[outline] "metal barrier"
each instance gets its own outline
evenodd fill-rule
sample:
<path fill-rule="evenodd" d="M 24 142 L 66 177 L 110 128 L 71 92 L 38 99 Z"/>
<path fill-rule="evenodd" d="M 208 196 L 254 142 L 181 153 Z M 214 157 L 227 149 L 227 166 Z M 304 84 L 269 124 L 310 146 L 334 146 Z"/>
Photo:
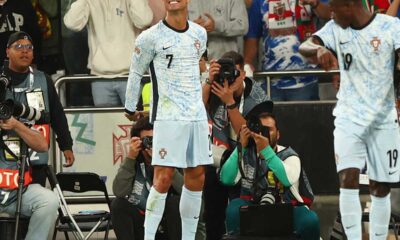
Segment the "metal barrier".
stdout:
<path fill-rule="evenodd" d="M 275 77 L 290 76 L 304 76 L 317 75 L 319 76 L 337 74 L 341 72 L 338 70 L 333 70 L 327 71 L 320 69 L 313 69 L 311 70 L 300 70 L 280 71 L 272 71 L 254 72 L 253 76 L 255 80 L 256 79 L 261 79 L 261 78 L 265 79 L 267 88 L 267 96 L 271 96 L 270 87 L 271 89 L 271 78 Z"/>
<path fill-rule="evenodd" d="M 107 184 L 108 189 L 111 193 L 111 184 L 120 162 L 123 158 L 126 150 L 129 132 L 127 129 L 133 124 L 123 116 L 124 107 L 74 107 L 64 109 L 66 113 L 71 132 L 73 133 L 74 143 L 74 150 L 79 149 L 87 152 L 79 156 L 79 151 L 74 151 L 77 160 L 71 170 L 69 169 L 63 169 L 66 171 L 91 171 L 95 172 L 109 180 Z M 305 71 L 291 71 L 269 72 L 254 72 L 255 79 L 262 81 L 266 81 L 268 87 L 267 94 L 270 94 L 269 86 L 272 77 L 292 75 L 323 75 L 339 73 L 339 71 L 309 70 Z M 65 90 L 63 93 L 62 86 L 66 83 L 70 82 L 91 81 L 108 81 L 104 77 L 83 75 L 76 76 L 68 76 L 60 78 L 55 82 L 55 86 L 60 95 L 65 95 Z M 51 151 L 50 153 L 56 172 L 63 172 L 62 163 L 62 153 L 56 146 L 55 138 L 52 134 L 51 143 Z M 85 137 L 85 133 L 89 133 L 90 137 Z M 295 102 L 289 102 L 292 104 L 300 104 Z"/>

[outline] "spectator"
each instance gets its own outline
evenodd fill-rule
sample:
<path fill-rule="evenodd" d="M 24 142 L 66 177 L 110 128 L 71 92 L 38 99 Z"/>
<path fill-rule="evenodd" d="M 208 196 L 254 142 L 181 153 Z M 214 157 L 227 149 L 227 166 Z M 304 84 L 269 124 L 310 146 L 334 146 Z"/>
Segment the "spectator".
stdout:
<path fill-rule="evenodd" d="M 41 43 L 41 34 L 37 22 L 37 18 L 34 10 L 30 1 L 28 0 L 3 0 L 0 4 L 0 21 L 1 25 L 0 32 L 0 66 L 3 66 L 3 62 L 6 57 L 5 52 L 6 54 L 7 42 L 9 37 L 12 33 L 20 31 L 24 31 L 31 35 L 35 45 L 34 56 L 38 59 L 40 55 Z"/>
<path fill-rule="evenodd" d="M 152 26 L 159 22 L 159 21 L 164 19 L 166 15 L 166 10 L 163 1 L 157 0 L 148 0 L 150 8 L 152 9 L 153 15 L 153 19 L 151 25 Z"/>
<path fill-rule="evenodd" d="M 387 15 L 394 16 L 400 16 L 400 12 L 398 10 L 400 1 L 396 0 L 362 0 L 363 5 L 369 12 L 374 13 L 386 13 Z"/>
<path fill-rule="evenodd" d="M 131 55 L 134 49 L 134 43 L 139 29 L 143 29 L 150 25 L 153 18 L 153 14 L 148 4 L 148 0 L 124 0 L 108 1 L 86 0 L 77 0 L 72 4 L 70 9 L 64 17 L 64 22 L 67 28 L 76 31 L 80 31 L 86 26 L 88 26 L 88 38 L 89 50 L 88 67 L 92 74 L 106 77 L 110 81 L 96 81 L 92 83 L 92 89 L 93 99 L 95 106 L 113 106 L 122 105 L 125 101 L 126 81 L 116 76 L 127 74 L 129 70 Z"/>
<path fill-rule="evenodd" d="M 189 3 L 189 19 L 200 25 L 206 29 L 208 36 L 208 46 L 207 44 L 208 56 L 210 59 L 215 58 L 220 58 L 225 52 L 232 51 L 239 52 L 240 47 L 238 41 L 238 37 L 242 37 L 248 30 L 248 21 L 246 8 L 243 0 L 191 0 Z"/>
<path fill-rule="evenodd" d="M 87 66 L 89 53 L 87 28 L 83 28 L 82 30 L 77 32 L 69 30 L 62 20 L 61 25 L 62 45 L 63 59 L 67 76 L 68 75 L 81 74 L 88 74 L 89 72 Z M 93 99 L 91 89 L 91 81 L 83 81 L 81 82 L 71 82 L 66 84 L 67 106 L 93 106 Z M 76 0 L 61 0 L 61 19 L 63 19 L 67 11 L 70 9 L 71 5 Z"/>
<path fill-rule="evenodd" d="M 244 0 L 246 7 L 246 8 L 250 8 L 251 4 L 252 6 L 252 1 L 254 0 Z"/>
<path fill-rule="evenodd" d="M 154 169 L 151 165 L 152 151 L 153 126 L 149 123 L 149 117 L 143 117 L 134 124 L 131 130 L 131 140 L 128 155 L 120 167 L 113 184 L 113 191 L 117 198 L 112 202 L 112 218 L 114 230 L 118 239 L 125 240 L 130 240 L 135 239 L 139 240 L 144 238 L 144 230 L 143 226 L 147 199 L 150 188 L 153 182 Z M 166 205 L 164 215 L 161 224 L 162 228 L 167 234 L 169 240 L 181 239 L 181 231 L 179 209 L 179 200 L 183 184 L 183 175 L 177 170 L 175 170 L 172 182 L 166 201 Z M 205 239 L 205 228 L 204 223 L 201 219 L 196 234 L 196 239 Z"/>
<path fill-rule="evenodd" d="M 400 4 L 400 0 L 393 0 L 386 13 L 387 15 L 391 16 L 395 16 L 400 17 L 400 8 L 399 10 Z"/>
<path fill-rule="evenodd" d="M 27 162 L 25 173 L 24 191 L 22 197 L 21 215 L 30 216 L 30 221 L 27 235 L 25 239 L 30 240 L 47 239 L 57 217 L 58 199 L 56 195 L 50 190 L 44 188 L 38 184 L 33 183 L 31 171 Z M 12 82 L 11 89 L 7 91 L 7 96 L 26 104 L 33 100 L 34 96 L 40 95 L 38 91 L 32 92 L 35 94 L 27 96 L 21 93 L 13 98 L 13 93 L 18 93 L 21 88 L 26 89 L 29 85 L 29 80 L 21 84 L 21 79 L 35 76 L 33 84 L 30 89 L 42 86 L 47 83 L 43 73 L 35 71 L 31 74 L 29 66 L 33 57 L 33 48 L 32 41 L 26 33 L 18 32 L 11 35 L 7 45 L 7 55 L 10 60 L 10 69 Z M 8 150 L 12 149 L 13 153 L 19 157 L 23 148 L 19 143 L 20 140 L 26 143 L 32 150 L 43 154 L 47 154 L 48 146 L 45 137 L 38 132 L 28 128 L 22 123 L 11 117 L 9 120 L 0 120 L 4 143 L 0 152 L 0 174 L 5 174 L 15 180 L 18 173 L 18 163 L 14 157 L 5 149 L 4 144 L 8 146 Z M 17 184 L 12 181 L 6 181 L 4 176 L 0 190 L 0 206 L 1 212 L 12 214 L 16 211 L 17 188 Z M 42 110 L 35 105 L 34 108 Z M 42 95 L 45 96 L 43 89 Z M 17 82 L 18 80 L 19 84 L 13 84 Z M 41 104 L 44 103 L 42 98 Z M 12 172 L 12 176 L 8 175 Z"/>
<path fill-rule="evenodd" d="M 282 1 L 254 0 L 248 12 L 249 22 L 249 31 L 245 37 L 244 55 L 245 63 L 250 65 L 252 70 L 254 70 L 253 64 L 258 53 L 259 39 L 263 37 L 264 54 L 262 58 L 262 71 L 268 71 L 291 70 L 300 70 L 308 68 L 312 68 L 298 52 L 298 48 L 301 42 L 308 38 L 316 31 L 315 18 L 317 16 L 326 19 L 330 19 L 330 14 L 329 7 L 318 0 L 308 0 L 298 1 L 294 0 Z M 271 99 L 275 101 L 319 100 L 318 85 L 318 81 L 316 77 L 312 76 L 306 76 L 302 77 L 294 76 L 288 76 L 286 77 L 272 78 L 271 85 Z"/>
<path fill-rule="evenodd" d="M 242 126 L 240 133 L 241 152 L 237 147 L 222 167 L 220 175 L 222 183 L 230 186 L 236 184 L 238 179 L 241 179 L 241 197 L 235 199 L 230 202 L 226 210 L 227 217 L 226 221 L 228 233 L 234 235 L 239 234 L 240 219 L 239 214 L 240 207 L 250 205 L 259 204 L 268 189 L 275 199 L 275 203 L 294 203 L 293 216 L 293 227 L 296 235 L 305 240 L 316 240 L 320 239 L 319 219 L 315 212 L 311 211 L 305 204 L 310 204 L 311 199 L 301 193 L 299 189 L 300 182 L 305 183 L 302 171 L 300 159 L 295 151 L 289 147 L 285 147 L 278 145 L 280 134 L 275 116 L 270 113 L 272 110 L 272 102 L 264 102 L 252 109 L 247 117 L 248 119 L 253 117 L 267 128 L 261 128 L 261 133 L 252 132 L 246 125 Z M 239 171 L 239 160 L 243 165 L 243 172 L 244 176 Z M 238 160 L 238 152 L 240 151 L 243 157 Z M 256 161 L 260 161 L 260 168 L 256 167 Z M 258 158 L 255 153 L 260 154 Z M 258 176 L 269 176 L 264 178 Z M 268 168 L 267 172 L 263 171 Z"/>
<path fill-rule="evenodd" d="M 70 134 L 66 117 L 52 81 L 49 76 L 40 71 L 36 70 L 30 67 L 33 57 L 33 51 L 34 47 L 31 38 L 27 33 L 21 31 L 12 34 L 9 39 L 7 46 L 7 56 L 9 59 L 9 75 L 12 80 L 11 84 L 13 88 L 19 90 L 14 92 L 10 90 L 7 91 L 7 97 L 11 98 L 35 108 L 42 112 L 42 118 L 36 123 L 35 127 L 39 130 L 43 131 L 49 142 L 50 128 L 54 130 L 57 137 L 57 141 L 60 149 L 63 153 L 66 161 L 64 165 L 66 168 L 73 165 L 75 158 L 72 149 L 73 142 Z M 45 182 L 45 168 L 48 163 L 48 152 L 38 153 L 32 151 L 30 156 L 31 166 L 32 164 L 34 182 L 39 183 L 44 186 Z"/>
<path fill-rule="evenodd" d="M 63 63 L 61 57 L 59 41 L 60 33 L 59 24 L 58 1 L 56 0 L 31 0 L 39 21 L 38 23 L 41 31 L 42 39 L 42 43 L 41 48 L 40 57 L 37 61 L 38 65 L 38 69 L 50 75 L 55 74 L 57 70 L 62 69 L 63 67 Z"/>
<path fill-rule="evenodd" d="M 232 151 L 236 145 L 236 134 L 245 121 L 241 114 L 247 114 L 252 107 L 258 103 L 265 101 L 267 97 L 259 84 L 245 77 L 243 56 L 238 53 L 230 50 L 222 55 L 222 59 L 232 59 L 235 65 L 237 74 L 230 85 L 227 83 L 220 85 L 218 77 L 221 65 L 217 63 L 215 59 L 211 61 L 209 77 L 203 85 L 203 100 L 205 103 L 209 118 L 209 123 L 212 127 L 212 131 L 211 135 L 213 154 L 215 165 L 206 167 L 206 173 L 204 193 L 205 197 L 205 216 L 207 235 L 207 239 L 212 240 L 219 240 L 225 232 L 225 211 L 229 199 L 235 198 L 239 196 L 239 187 L 227 187 L 220 184 L 219 178 L 216 167 L 220 167 L 218 163 L 221 159 L 221 155 L 225 150 Z"/>

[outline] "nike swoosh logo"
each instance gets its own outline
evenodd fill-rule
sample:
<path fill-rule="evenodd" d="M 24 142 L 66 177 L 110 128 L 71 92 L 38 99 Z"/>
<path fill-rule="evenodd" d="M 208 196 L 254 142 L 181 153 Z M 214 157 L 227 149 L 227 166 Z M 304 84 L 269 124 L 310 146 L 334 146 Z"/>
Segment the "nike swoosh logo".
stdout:
<path fill-rule="evenodd" d="M 212 157 L 214 155 L 210 154 L 209 153 L 209 157 Z"/>
<path fill-rule="evenodd" d="M 385 233 L 380 233 L 382 234 L 375 233 L 375 236 L 382 236 L 387 234 Z"/>
<path fill-rule="evenodd" d="M 393 171 L 395 172 L 389 172 L 389 175 L 392 175 L 398 171 Z"/>
<path fill-rule="evenodd" d="M 164 47 L 161 49 L 165 50 L 173 46 L 168 46 L 170 47 Z"/>
<path fill-rule="evenodd" d="M 354 225 L 348 226 L 347 225 L 346 229 L 350 229 L 356 226 L 356 224 L 352 224 Z"/>
<path fill-rule="evenodd" d="M 199 219 L 199 216 L 195 217 L 193 218 L 195 219 Z"/>
<path fill-rule="evenodd" d="M 348 43 L 349 43 L 349 41 L 345 42 L 341 42 L 340 40 L 339 44 L 342 45 Z"/>

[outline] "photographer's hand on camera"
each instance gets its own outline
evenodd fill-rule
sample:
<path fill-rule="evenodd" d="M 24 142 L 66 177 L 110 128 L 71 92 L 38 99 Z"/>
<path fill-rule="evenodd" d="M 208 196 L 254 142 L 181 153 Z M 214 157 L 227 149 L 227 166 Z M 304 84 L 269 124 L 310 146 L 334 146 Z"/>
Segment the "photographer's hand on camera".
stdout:
<path fill-rule="evenodd" d="M 211 86 L 215 79 L 218 74 L 219 74 L 220 68 L 221 67 L 220 64 L 218 64 L 216 59 L 213 59 L 210 61 L 209 74 L 207 85 L 208 83 Z"/>
<path fill-rule="evenodd" d="M 249 139 L 251 136 L 251 132 L 247 126 L 246 125 L 242 125 L 242 127 L 239 134 L 240 140 L 240 144 L 241 142 L 242 147 L 247 147 L 248 145 Z"/>
<path fill-rule="evenodd" d="M 251 136 L 254 140 L 256 144 L 257 152 L 258 153 L 262 152 L 260 151 L 262 150 L 268 146 L 269 146 L 270 142 L 268 138 L 264 136 L 260 133 L 257 133 L 251 132 Z"/>
<path fill-rule="evenodd" d="M 240 97 L 242 93 L 242 91 L 237 91 L 243 86 L 243 82 L 245 78 L 245 73 L 241 72 L 239 76 L 235 78 L 234 82 L 230 84 L 228 80 L 226 79 L 225 78 L 222 86 L 215 78 L 217 78 L 219 73 L 220 73 L 220 69 L 221 65 L 219 64 L 214 60 L 212 60 L 210 67 L 209 81 L 211 82 L 211 92 L 220 98 L 220 99 L 226 106 L 235 104 L 234 96 L 235 97 Z"/>
<path fill-rule="evenodd" d="M 220 98 L 221 101 L 226 105 L 230 105 L 235 104 L 234 95 L 235 88 L 234 90 L 233 85 L 233 83 L 230 87 L 228 84 L 228 82 L 226 79 L 223 86 L 215 82 L 214 81 L 211 88 L 211 92 Z"/>
<path fill-rule="evenodd" d="M 129 150 L 127 157 L 130 159 L 135 159 L 137 158 L 139 154 L 142 149 L 142 142 L 140 138 L 138 137 L 132 137 L 130 141 Z"/>
<path fill-rule="evenodd" d="M 0 128 L 6 130 L 14 130 L 17 126 L 19 124 L 23 124 L 21 123 L 13 117 L 12 116 L 8 119 L 0 120 Z"/>

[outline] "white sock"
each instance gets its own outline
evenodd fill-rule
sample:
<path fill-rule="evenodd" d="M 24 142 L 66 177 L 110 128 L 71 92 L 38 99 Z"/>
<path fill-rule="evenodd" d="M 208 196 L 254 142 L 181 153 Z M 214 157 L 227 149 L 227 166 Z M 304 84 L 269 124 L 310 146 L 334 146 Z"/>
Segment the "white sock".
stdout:
<path fill-rule="evenodd" d="M 151 187 L 149 195 L 147 201 L 146 205 L 145 218 L 144 226 L 145 230 L 144 229 L 145 233 L 144 239 L 147 240 L 154 240 L 160 222 L 162 218 L 165 206 L 165 202 L 167 195 L 167 193 L 160 193 L 153 187 Z"/>
<path fill-rule="evenodd" d="M 388 232 L 388 225 L 389 225 L 391 209 L 390 194 L 386 195 L 388 196 L 382 197 L 376 197 L 371 195 L 371 207 L 369 216 L 370 240 L 385 240 L 387 236 Z"/>
<path fill-rule="evenodd" d="M 192 191 L 188 190 L 185 186 L 183 186 L 180 201 L 180 207 L 179 205 L 180 210 L 182 225 L 182 240 L 194 240 L 195 238 L 199 217 L 201 208 L 202 198 L 202 191 Z"/>
<path fill-rule="evenodd" d="M 359 195 L 359 189 L 346 189 L 340 188 L 340 195 L 339 204 L 342 223 L 344 229 L 348 240 L 361 240 L 362 236 L 361 225 L 361 215 L 362 213 L 360 200 Z"/>

